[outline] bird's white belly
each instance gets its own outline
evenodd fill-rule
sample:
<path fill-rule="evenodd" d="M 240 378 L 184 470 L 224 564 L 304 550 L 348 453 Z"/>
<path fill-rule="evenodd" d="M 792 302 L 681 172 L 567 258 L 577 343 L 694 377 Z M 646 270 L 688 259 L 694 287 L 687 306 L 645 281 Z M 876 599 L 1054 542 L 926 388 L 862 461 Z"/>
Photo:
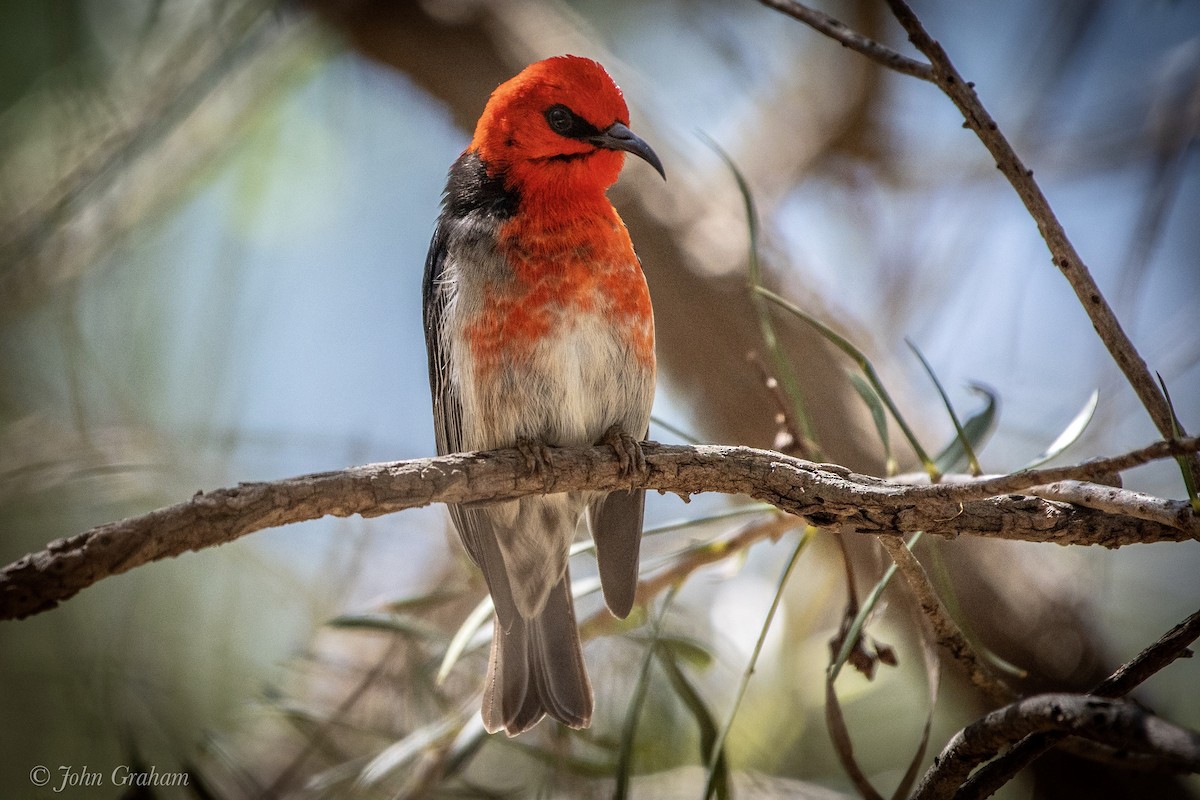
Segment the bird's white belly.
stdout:
<path fill-rule="evenodd" d="M 521 362 L 503 365 L 494 380 L 472 380 L 473 364 L 462 364 L 463 418 L 464 446 L 470 449 L 487 449 L 511 445 L 521 438 L 538 440 L 553 446 L 594 444 L 612 424 L 620 423 L 629 434 L 641 438 L 648 423 L 653 390 L 653 372 L 635 358 L 628 344 L 618 335 L 611 322 L 599 314 L 585 314 L 557 326 Z"/>

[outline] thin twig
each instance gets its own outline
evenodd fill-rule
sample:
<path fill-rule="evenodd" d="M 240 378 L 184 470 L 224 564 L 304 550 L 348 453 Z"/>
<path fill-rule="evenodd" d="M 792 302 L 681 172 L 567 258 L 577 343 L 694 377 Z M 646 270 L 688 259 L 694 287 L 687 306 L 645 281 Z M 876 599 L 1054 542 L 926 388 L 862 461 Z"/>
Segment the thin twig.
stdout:
<path fill-rule="evenodd" d="M 930 65 L 905 56 L 870 38 L 849 28 L 845 24 L 833 17 L 792 0 L 759 0 L 765 5 L 793 17 L 847 47 L 892 70 L 927 81 L 933 81 L 933 72 Z"/>
<path fill-rule="evenodd" d="M 878 537 L 881 543 L 906 579 L 931 627 L 938 645 L 966 670 L 969 681 L 994 705 L 1010 701 L 1015 696 L 1013 691 L 991 673 L 979 658 L 936 594 L 923 567 L 905 543 L 899 537 Z"/>
<path fill-rule="evenodd" d="M 1030 170 L 1024 164 L 975 93 L 973 84 L 963 79 L 940 44 L 927 32 L 920 20 L 904 0 L 887 0 L 888 5 L 916 48 L 926 55 L 932 66 L 933 80 L 960 110 L 968 127 L 973 130 L 991 154 L 1035 221 L 1056 265 L 1070 284 L 1100 338 L 1148 412 L 1155 425 L 1164 437 L 1171 438 L 1177 435 L 1168 405 L 1150 370 L 1123 329 L 1087 266 L 1077 252 Z M 1200 482 L 1200 460 L 1194 456 L 1189 461 L 1192 473 Z"/>
<path fill-rule="evenodd" d="M 372 465 L 196 494 L 191 500 L 56 541 L 0 570 L 0 619 L 21 618 L 53 607 L 95 582 L 149 562 L 233 541 L 258 530 L 327 516 L 377 516 L 434 503 L 472 503 L 508 500 L 527 495 L 580 490 L 629 489 L 630 481 L 610 447 L 552 449 L 544 474 L 530 474 L 518 450 L 510 449 Z M 815 464 L 774 452 L 741 447 L 645 444 L 648 471 L 634 486 L 685 494 L 711 491 L 752 496 L 820 527 L 841 527 L 861 533 L 905 534 L 921 530 L 940 536 L 979 535 L 1008 539 L 1117 547 L 1137 542 L 1200 540 L 1200 518 L 1183 502 L 1174 526 L 1010 493 L 1088 472 L 1099 461 L 1079 467 L 1033 470 L 1002 478 L 956 484 L 903 485 L 856 474 L 837 466 Z M 1200 438 L 1143 447 L 1133 463 L 1200 450 Z M 1107 473 L 1115 461 L 1132 467 L 1129 456 L 1104 460 Z"/>

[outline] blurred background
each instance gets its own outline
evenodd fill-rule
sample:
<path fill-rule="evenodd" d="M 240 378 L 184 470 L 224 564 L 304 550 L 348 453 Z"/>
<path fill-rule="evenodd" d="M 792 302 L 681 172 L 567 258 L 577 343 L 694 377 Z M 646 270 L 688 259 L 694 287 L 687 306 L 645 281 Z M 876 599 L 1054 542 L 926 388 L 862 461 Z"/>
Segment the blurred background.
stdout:
<path fill-rule="evenodd" d="M 979 411 L 978 382 L 999 398 L 994 430 L 980 457 L 988 473 L 1018 469 L 1044 450 L 1099 391 L 1095 418 L 1061 462 L 1131 450 L 1158 438 L 1011 189 L 936 87 L 888 72 L 759 3 L 706 0 L 446 0 L 442 2 L 206 0 L 14 0 L 0 4 L 0 561 L 8 563 L 56 538 L 184 499 L 198 490 L 434 453 L 420 310 L 421 271 L 448 166 L 463 149 L 490 90 L 532 60 L 567 51 L 601 60 L 626 92 L 635 129 L 663 158 L 669 181 L 631 160 L 612 194 L 644 262 L 656 308 L 660 378 L 651 438 L 772 446 L 779 431 L 759 319 L 746 288 L 748 235 L 742 196 L 713 139 L 742 171 L 759 210 L 766 283 L 864 349 L 929 451 L 953 439 L 953 427 L 906 337 L 921 348 L 962 416 Z M 30 767 L 189 769 L 193 787 L 152 796 L 279 797 L 510 795 L 607 796 L 649 630 L 596 623 L 586 651 L 599 709 L 592 731 L 568 735 L 549 722 L 513 743 L 474 729 L 484 654 L 472 650 L 438 688 L 433 679 L 449 640 L 484 594 L 437 507 L 374 520 L 325 520 L 274 530 L 103 581 L 51 613 L 0 627 L 0 796 L 122 797 L 123 787 L 35 791 Z M 1163 377 L 1184 426 L 1200 430 L 1200 6 L 1192 0 L 955 3 L 927 0 L 915 6 L 1029 165 L 1149 366 Z M 1200 544 L 1154 544 L 1109 551 L 967 540 L 920 546 L 918 556 L 942 566 L 960 614 L 987 647 L 1030 673 L 1022 689 L 1085 690 L 1200 606 Z M 733 770 L 762 776 L 755 797 L 851 790 L 824 727 L 824 667 L 846 604 L 846 573 L 834 534 L 815 533 L 797 563 L 726 748 Z M 662 618 L 681 672 L 716 720 L 724 719 L 798 531 L 695 572 Z M 860 764 L 881 791 L 891 793 L 916 749 L 929 703 L 914 621 L 898 581 L 868 630 L 900 660 L 868 680 L 847 670 L 837 684 Z M 847 374 L 854 366 L 793 318 L 773 316 L 824 459 L 883 475 L 886 451 Z M 700 796 L 700 717 L 666 666 L 653 666 L 631 760 L 636 796 Z M 1048 757 L 1006 790 L 1008 797 L 1200 797 L 1200 781 L 1117 772 L 1069 757 Z M 774 522 L 733 497 L 650 497 L 647 527 L 691 523 L 647 540 L 649 568 L 695 544 Z M 1154 677 L 1137 697 L 1169 720 L 1200 729 L 1200 663 L 1183 661 Z M 931 751 L 985 709 L 949 663 L 934 718 Z M 883 2 L 846 0 L 820 6 L 859 30 L 910 53 Z M 1165 462 L 1126 474 L 1126 487 L 1182 498 L 1179 470 Z M 878 580 L 884 560 L 871 541 L 846 541 L 860 595 Z M 903 469 L 916 463 L 893 429 L 891 443 Z M 580 600 L 581 620 L 602 608 L 591 595 Z M 571 568 L 585 580 L 592 565 L 581 554 Z"/>

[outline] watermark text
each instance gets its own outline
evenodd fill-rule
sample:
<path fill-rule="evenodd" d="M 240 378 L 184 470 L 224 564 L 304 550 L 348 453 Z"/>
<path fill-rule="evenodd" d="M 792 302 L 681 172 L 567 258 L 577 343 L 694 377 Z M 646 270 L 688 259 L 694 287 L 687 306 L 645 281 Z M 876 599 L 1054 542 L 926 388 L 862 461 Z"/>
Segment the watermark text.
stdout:
<path fill-rule="evenodd" d="M 190 774 L 184 771 L 161 771 L 152 766 L 147 769 L 135 769 L 127 765 L 119 765 L 109 770 L 92 769 L 87 766 L 61 765 L 54 767 L 36 765 L 29 771 L 29 780 L 36 787 L 50 787 L 54 793 L 64 793 L 76 788 L 106 786 L 127 787 L 174 786 L 189 786 Z"/>

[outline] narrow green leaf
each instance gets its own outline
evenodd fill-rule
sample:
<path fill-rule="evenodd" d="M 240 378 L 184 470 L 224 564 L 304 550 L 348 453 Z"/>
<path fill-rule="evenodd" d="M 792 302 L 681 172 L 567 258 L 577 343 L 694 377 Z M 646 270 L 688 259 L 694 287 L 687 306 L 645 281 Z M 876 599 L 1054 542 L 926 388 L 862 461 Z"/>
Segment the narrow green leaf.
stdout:
<path fill-rule="evenodd" d="M 437 607 L 460 596 L 460 592 L 450 588 L 439 588 L 422 595 L 390 601 L 385 605 L 388 611 L 399 613 L 421 611 Z"/>
<path fill-rule="evenodd" d="M 656 654 L 676 694 L 691 713 L 697 724 L 700 741 L 700 759 L 705 762 L 713 751 L 717 740 L 718 732 L 714 716 L 699 693 L 686 677 L 676 660 L 676 653 L 669 647 L 660 644 Z M 729 776 L 726 755 L 723 749 L 718 751 L 717 762 L 716 796 L 720 800 L 727 800 L 730 796 Z"/>
<path fill-rule="evenodd" d="M 1059 435 L 1044 451 L 1023 467 L 1020 471 L 1034 469 L 1048 462 L 1057 457 L 1078 440 L 1092 420 L 1098 405 L 1099 391 L 1094 389 L 1083 407 Z"/>
<path fill-rule="evenodd" d="M 440 667 L 435 679 L 435 684 L 441 686 L 458 660 L 466 650 L 474 637 L 493 615 L 494 607 L 490 595 L 483 599 L 467 617 L 458 629 L 447 647 Z"/>
<path fill-rule="evenodd" d="M 963 610 L 944 560 L 940 540 L 932 538 L 926 541 L 926 551 L 930 557 L 928 567 L 938 594 L 950 616 L 958 626 L 967 642 L 975 652 L 1000 672 L 1023 680 L 1029 676 L 1026 671 L 1006 660 L 983 645 Z"/>
<path fill-rule="evenodd" d="M 815 451 L 812 456 L 820 461 L 819 450 L 798 378 L 781 347 L 769 312 L 755 292 L 763 287 L 759 254 L 759 227 L 757 211 L 749 185 L 731 157 L 710 137 L 701 132 L 701 137 L 706 143 L 726 164 L 733 174 L 743 201 L 747 222 L 749 243 L 748 262 L 752 304 L 756 312 L 764 344 L 770 355 L 777 377 L 791 406 L 792 414 L 806 445 Z"/>
<path fill-rule="evenodd" d="M 783 592 L 801 553 L 811 539 L 811 529 L 806 527 L 801 534 L 780 578 L 777 588 L 746 667 L 742 674 L 731 709 L 722 726 L 708 758 L 708 775 L 703 796 L 705 800 L 713 797 L 718 779 L 718 764 L 722 757 L 725 741 L 730 731 L 751 678 L 771 624 L 781 601 Z"/>
<path fill-rule="evenodd" d="M 836 753 L 844 771 L 863 800 L 884 800 L 873 786 L 854 757 L 853 745 L 834 685 L 834 677 L 831 672 L 827 672 L 825 684 L 825 699 L 826 725 Z"/>
<path fill-rule="evenodd" d="M 391 774 L 405 767 L 415 758 L 428 749 L 436 746 L 458 733 L 468 718 L 467 712 L 460 712 L 441 717 L 431 723 L 415 730 L 384 749 L 363 767 L 355 782 L 356 786 L 366 788 L 377 784 Z M 473 707 L 470 713 L 475 713 Z"/>
<path fill-rule="evenodd" d="M 1189 457 L 1181 455 L 1176 457 L 1189 498 L 1193 512 L 1200 513 L 1200 498 L 1197 493 L 1197 485 L 1189 463 Z M 1176 414 L 1167 386 L 1161 375 L 1155 372 L 1163 392 L 1172 420 L 1172 436 L 1177 439 L 1183 437 L 1183 428 Z"/>
<path fill-rule="evenodd" d="M 882 595 L 897 571 L 897 567 L 893 562 L 886 570 L 864 599 L 856 615 L 849 628 L 839 651 L 827 670 L 831 681 L 836 679 L 854 647 L 854 643 L 859 640 L 866 622 L 878 604 Z M 920 539 L 922 533 L 918 532 L 907 542 L 910 548 Z"/>
<path fill-rule="evenodd" d="M 977 452 L 994 429 L 998 410 L 998 398 L 992 390 L 979 384 L 972 384 L 968 387 L 985 398 L 983 406 L 965 419 L 962 423 L 962 428 L 967 440 Z M 957 434 L 956 436 L 934 460 L 943 472 L 959 472 L 969 464 Z"/>
<path fill-rule="evenodd" d="M 676 594 L 678 587 L 673 585 L 664 596 L 662 607 L 656 616 L 651 633 L 651 642 L 646 650 L 622 731 L 615 775 L 616 783 L 613 796 L 615 800 L 625 800 L 628 796 L 628 787 L 632 768 L 633 746 L 638 723 L 648 688 L 650 673 L 650 666 L 653 659 L 662 622 Z"/>
<path fill-rule="evenodd" d="M 920 611 L 914 608 L 913 613 L 920 631 L 919 638 L 926 673 L 929 704 L 918 745 L 904 775 L 892 795 L 892 800 L 902 800 L 907 797 L 918 777 L 929 741 L 932 723 L 939 695 L 941 672 L 941 665 L 936 640 L 932 632 L 926 624 Z"/>
<path fill-rule="evenodd" d="M 364 614 L 342 615 L 325 623 L 332 628 L 377 630 L 398 633 L 413 638 L 432 640 L 442 639 L 445 634 L 434 626 L 410 615 L 394 613 L 368 613 Z"/>
<path fill-rule="evenodd" d="M 676 634 L 672 635 L 660 635 L 655 642 L 659 648 L 669 650 L 673 659 L 684 661 L 699 670 L 707 669 L 714 660 L 714 656 L 701 641 L 690 637 Z M 648 644 L 653 643 L 647 635 L 631 634 L 627 638 Z"/>
<path fill-rule="evenodd" d="M 939 394 L 956 431 L 956 439 L 943 453 L 945 460 L 941 457 L 935 460 L 936 467 L 943 473 L 949 470 L 947 463 L 954 465 L 964 456 L 973 476 L 979 476 L 982 471 L 972 445 L 941 383 L 929 362 L 912 340 L 906 338 L 905 342 L 917 357 Z"/>
<path fill-rule="evenodd" d="M 878 395 L 866 380 L 859 373 L 847 371 L 847 375 L 853 387 L 870 411 L 877 433 L 884 449 L 886 474 L 890 476 L 896 474 L 898 467 L 891 449 L 887 420 L 887 413 Z"/>
<path fill-rule="evenodd" d="M 764 287 L 757 286 L 757 293 L 810 325 L 857 364 L 867 380 L 898 424 L 932 482 L 936 483 L 940 478 L 939 471 L 922 446 L 883 386 L 873 365 L 859 349 L 835 331 L 802 310 L 792 302 Z"/>
<path fill-rule="evenodd" d="M 552 752 L 537 746 L 531 745 L 519 738 L 505 739 L 497 739 L 505 746 L 516 750 L 557 769 L 561 769 L 578 776 L 596 779 L 606 778 L 614 773 L 613 763 L 584 758 L 575 754 L 566 753 L 557 748 Z"/>

